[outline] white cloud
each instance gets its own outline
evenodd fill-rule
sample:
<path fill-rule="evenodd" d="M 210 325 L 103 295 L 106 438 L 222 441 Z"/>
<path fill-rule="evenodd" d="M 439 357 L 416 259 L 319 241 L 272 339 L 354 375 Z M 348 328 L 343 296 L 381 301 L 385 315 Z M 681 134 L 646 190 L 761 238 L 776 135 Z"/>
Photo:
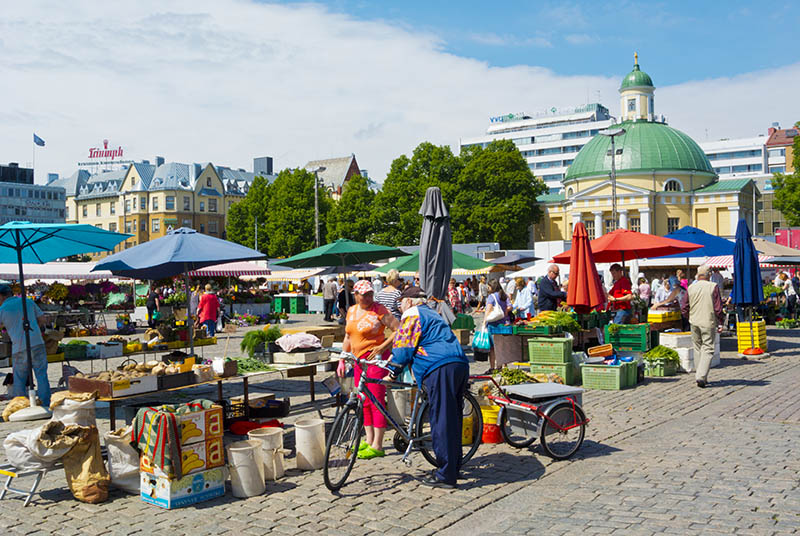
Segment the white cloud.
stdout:
<path fill-rule="evenodd" d="M 617 113 L 617 83 L 628 67 L 628 58 L 619 58 L 620 72 L 609 76 L 562 76 L 536 66 L 492 67 L 483 62 L 446 53 L 439 37 L 378 21 L 357 20 L 310 4 L 287 6 L 251 3 L 247 0 L 158 2 L 154 0 L 114 4 L 77 0 L 67 3 L 9 2 L 0 21 L 0 68 L 5 82 L 0 86 L 0 162 L 30 160 L 32 130 L 47 140 L 47 148 L 37 149 L 37 181 L 49 171 L 69 174 L 103 138 L 126 147 L 126 156 L 139 159 L 162 155 L 172 161 L 207 161 L 251 169 L 253 156 L 272 155 L 278 168 L 301 166 L 308 160 L 354 153 L 375 179 L 382 180 L 393 158 L 426 140 L 439 144 L 456 144 L 459 137 L 480 136 L 492 115 L 580 104 L 600 90 L 604 103 Z M 722 80 L 710 80 L 659 89 L 657 105 L 675 127 L 699 137 L 708 127 L 715 137 L 745 135 L 763 131 L 775 119 L 787 125 L 800 117 L 800 105 L 792 94 L 800 64 L 772 71 Z M 657 65 L 647 69 L 658 82 Z"/>
<path fill-rule="evenodd" d="M 511 35 L 502 35 L 491 33 L 476 33 L 470 34 L 469 39 L 477 43 L 489 46 L 529 46 L 546 48 L 550 48 L 553 46 L 551 41 L 547 38 L 542 36 L 531 36 L 522 38 Z"/>
<path fill-rule="evenodd" d="M 565 40 L 569 43 L 575 45 L 582 45 L 589 44 L 595 41 L 594 37 L 588 34 L 569 34 L 565 36 Z"/>

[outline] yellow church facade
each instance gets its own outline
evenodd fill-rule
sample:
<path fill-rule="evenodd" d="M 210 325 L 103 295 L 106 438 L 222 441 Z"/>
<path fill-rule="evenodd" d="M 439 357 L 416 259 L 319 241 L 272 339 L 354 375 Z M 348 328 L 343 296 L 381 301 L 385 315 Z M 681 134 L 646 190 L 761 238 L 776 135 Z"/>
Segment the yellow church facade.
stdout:
<path fill-rule="evenodd" d="M 599 134 L 582 148 L 567 171 L 561 192 L 543 195 L 537 198 L 546 213 L 541 222 L 534 226 L 534 240 L 538 242 L 571 240 L 574 223 L 583 222 L 591 238 L 596 238 L 617 228 L 624 228 L 649 234 L 664 235 L 688 225 L 700 228 L 716 236 L 733 237 L 740 217 L 752 222 L 756 200 L 760 195 L 754 182 L 749 179 L 719 180 L 703 151 L 689 136 L 668 125 L 655 114 L 654 87 L 651 78 L 639 68 L 638 57 L 633 69 L 624 79 L 620 88 L 621 122 L 608 129 L 607 135 Z M 612 157 L 616 171 L 612 175 Z"/>

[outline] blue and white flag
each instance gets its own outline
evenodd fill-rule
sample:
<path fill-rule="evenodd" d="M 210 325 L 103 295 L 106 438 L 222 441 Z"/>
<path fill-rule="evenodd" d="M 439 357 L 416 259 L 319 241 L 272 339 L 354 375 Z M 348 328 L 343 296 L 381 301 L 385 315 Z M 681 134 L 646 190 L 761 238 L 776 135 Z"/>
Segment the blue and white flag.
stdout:
<path fill-rule="evenodd" d="M 34 133 L 33 136 L 33 142 L 37 145 L 42 147 L 45 146 L 45 141 L 39 137 Z"/>

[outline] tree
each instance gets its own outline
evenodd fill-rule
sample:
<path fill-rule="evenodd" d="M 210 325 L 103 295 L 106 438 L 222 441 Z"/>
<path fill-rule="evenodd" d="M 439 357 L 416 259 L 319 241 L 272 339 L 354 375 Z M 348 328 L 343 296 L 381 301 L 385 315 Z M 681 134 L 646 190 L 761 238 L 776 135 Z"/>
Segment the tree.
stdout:
<path fill-rule="evenodd" d="M 314 188 L 315 176 L 307 170 L 282 170 L 270 188 L 270 196 L 268 204 L 268 214 L 266 220 L 266 233 L 269 237 L 268 254 L 273 257 L 290 256 L 315 247 L 314 218 Z M 331 199 L 322 187 L 319 191 L 319 205 L 320 237 L 326 236 L 326 219 L 331 207 Z"/>
<path fill-rule="evenodd" d="M 268 207 L 271 194 L 271 186 L 263 176 L 256 176 L 251 185 L 245 198 L 232 205 L 227 216 L 226 239 L 248 247 L 255 248 L 255 225 L 258 221 L 258 250 L 263 252 L 267 251 L 268 239 L 267 230 Z"/>
<path fill-rule="evenodd" d="M 362 242 L 368 242 L 372 237 L 374 230 L 374 220 L 371 214 L 372 206 L 376 196 L 375 192 L 371 190 L 367 179 L 361 176 L 352 176 L 344 187 L 341 198 L 333 204 L 332 208 L 327 217 L 327 241 L 333 241 L 339 238 L 345 238 Z"/>
<path fill-rule="evenodd" d="M 772 180 L 772 184 L 774 192 L 774 197 L 773 206 L 782 212 L 787 221 L 790 226 L 800 226 L 800 136 L 795 136 L 792 147 L 793 147 L 792 165 L 794 170 L 792 174 L 779 173 L 775 173 Z M 794 128 L 800 128 L 800 122 L 796 122 Z"/>
<path fill-rule="evenodd" d="M 422 219 L 418 213 L 428 187 L 440 186 L 446 203 L 452 198 L 452 189 L 463 166 L 459 158 L 446 146 L 439 147 L 424 141 L 414 151 L 411 159 L 403 155 L 394 160 L 381 190 L 376 196 L 374 213 L 375 229 L 375 242 L 387 245 L 409 245 L 418 244 Z"/>
<path fill-rule="evenodd" d="M 454 243 L 483 242 L 499 242 L 502 248 L 528 248 L 530 234 L 529 226 L 542 218 L 542 211 L 535 201 L 538 196 L 548 191 L 543 181 L 534 177 L 522 155 L 510 140 L 498 140 L 489 144 L 487 148 L 472 147 L 462 155 L 464 166 L 452 191 L 453 195 L 450 205 L 451 223 Z"/>

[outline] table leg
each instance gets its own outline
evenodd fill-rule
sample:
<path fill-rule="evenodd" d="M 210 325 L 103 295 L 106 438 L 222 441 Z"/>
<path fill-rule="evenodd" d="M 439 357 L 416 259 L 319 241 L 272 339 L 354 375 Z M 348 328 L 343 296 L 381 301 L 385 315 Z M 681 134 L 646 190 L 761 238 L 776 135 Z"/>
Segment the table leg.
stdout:
<path fill-rule="evenodd" d="M 309 376 L 310 384 L 310 392 L 311 402 L 315 401 L 315 389 L 314 372 L 311 372 Z"/>
<path fill-rule="evenodd" d="M 243 393 L 244 407 L 245 417 L 249 419 L 250 415 L 249 396 L 249 385 L 248 378 L 246 375 L 243 379 Z"/>
<path fill-rule="evenodd" d="M 115 401 L 111 400 L 110 402 L 109 400 L 109 410 L 110 430 L 113 430 L 112 431 L 116 429 L 115 422 L 116 418 L 115 411 Z"/>
<path fill-rule="evenodd" d="M 217 383 L 218 387 L 218 402 L 221 404 L 223 401 L 223 388 L 222 381 L 218 381 Z"/>

